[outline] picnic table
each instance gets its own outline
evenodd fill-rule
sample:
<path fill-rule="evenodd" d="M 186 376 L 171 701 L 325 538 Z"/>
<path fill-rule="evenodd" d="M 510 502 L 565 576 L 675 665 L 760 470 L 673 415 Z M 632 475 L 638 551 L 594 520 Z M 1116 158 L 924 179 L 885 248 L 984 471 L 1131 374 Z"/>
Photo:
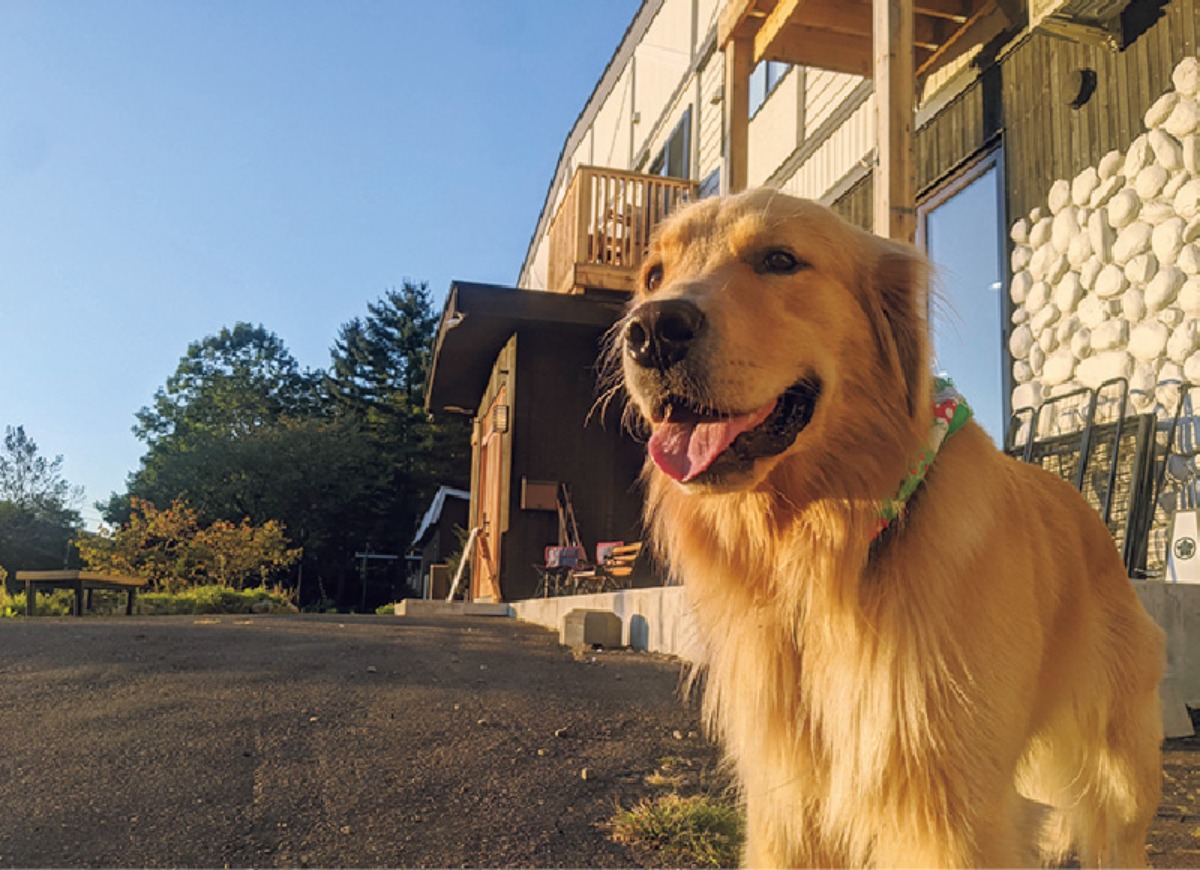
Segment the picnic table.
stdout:
<path fill-rule="evenodd" d="M 75 591 L 73 614 L 79 616 L 92 608 L 92 591 L 96 589 L 127 591 L 126 615 L 132 615 L 136 591 L 147 584 L 148 580 L 144 578 L 78 570 L 56 570 L 52 571 L 17 571 L 15 580 L 25 583 L 26 597 L 26 616 L 35 616 L 35 597 L 38 589 L 70 588 Z"/>

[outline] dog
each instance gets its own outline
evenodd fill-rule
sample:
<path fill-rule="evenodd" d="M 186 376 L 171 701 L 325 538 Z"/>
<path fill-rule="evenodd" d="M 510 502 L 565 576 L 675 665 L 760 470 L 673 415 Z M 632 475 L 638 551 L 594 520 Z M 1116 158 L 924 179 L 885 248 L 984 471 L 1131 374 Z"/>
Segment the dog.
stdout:
<path fill-rule="evenodd" d="M 1085 865 L 1145 866 L 1145 836 L 1159 802 L 1161 722 L 1158 688 L 1164 669 L 1164 636 L 1139 603 L 1106 527 L 1073 487 L 1043 470 L 1006 457 L 932 376 L 926 313 L 929 268 L 917 250 L 859 230 L 816 203 L 762 190 L 689 204 L 658 226 L 613 344 L 631 415 L 648 431 L 645 481 L 647 534 L 668 570 L 684 582 L 703 646 L 704 711 L 735 770 L 746 813 L 746 866 L 1023 866 L 1075 856 Z"/>

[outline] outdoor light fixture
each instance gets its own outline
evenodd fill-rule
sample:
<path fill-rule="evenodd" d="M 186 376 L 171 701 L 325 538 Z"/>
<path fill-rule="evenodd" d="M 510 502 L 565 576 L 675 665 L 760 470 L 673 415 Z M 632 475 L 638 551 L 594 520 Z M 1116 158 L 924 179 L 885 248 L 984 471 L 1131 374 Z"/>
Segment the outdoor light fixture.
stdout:
<path fill-rule="evenodd" d="M 494 431 L 501 433 L 505 433 L 509 430 L 510 420 L 510 406 L 506 404 L 498 404 L 493 410 L 493 425 Z"/>

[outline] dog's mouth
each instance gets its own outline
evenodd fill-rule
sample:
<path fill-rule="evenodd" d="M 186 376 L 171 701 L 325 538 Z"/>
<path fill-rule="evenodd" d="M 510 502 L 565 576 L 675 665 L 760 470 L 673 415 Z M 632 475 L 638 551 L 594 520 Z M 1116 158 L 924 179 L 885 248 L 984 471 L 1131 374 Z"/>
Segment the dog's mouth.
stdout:
<path fill-rule="evenodd" d="M 779 454 L 788 448 L 811 420 L 821 391 L 819 381 L 804 379 L 767 404 L 746 413 L 732 413 L 698 405 L 678 395 L 668 395 L 655 410 L 654 417 L 660 421 L 655 424 L 648 445 L 649 455 L 656 465 L 672 479 L 685 483 L 715 482 L 732 473 L 744 471 L 757 459 Z"/>

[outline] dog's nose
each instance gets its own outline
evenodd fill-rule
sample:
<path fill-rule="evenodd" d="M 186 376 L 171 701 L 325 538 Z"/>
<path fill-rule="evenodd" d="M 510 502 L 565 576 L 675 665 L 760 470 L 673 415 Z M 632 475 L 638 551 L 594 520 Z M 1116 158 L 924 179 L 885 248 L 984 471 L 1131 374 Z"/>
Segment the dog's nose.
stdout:
<path fill-rule="evenodd" d="M 664 370 L 684 358 L 692 342 L 702 333 L 706 322 L 703 312 L 691 302 L 680 299 L 646 302 L 635 309 L 626 325 L 624 334 L 627 352 L 639 366 Z"/>

